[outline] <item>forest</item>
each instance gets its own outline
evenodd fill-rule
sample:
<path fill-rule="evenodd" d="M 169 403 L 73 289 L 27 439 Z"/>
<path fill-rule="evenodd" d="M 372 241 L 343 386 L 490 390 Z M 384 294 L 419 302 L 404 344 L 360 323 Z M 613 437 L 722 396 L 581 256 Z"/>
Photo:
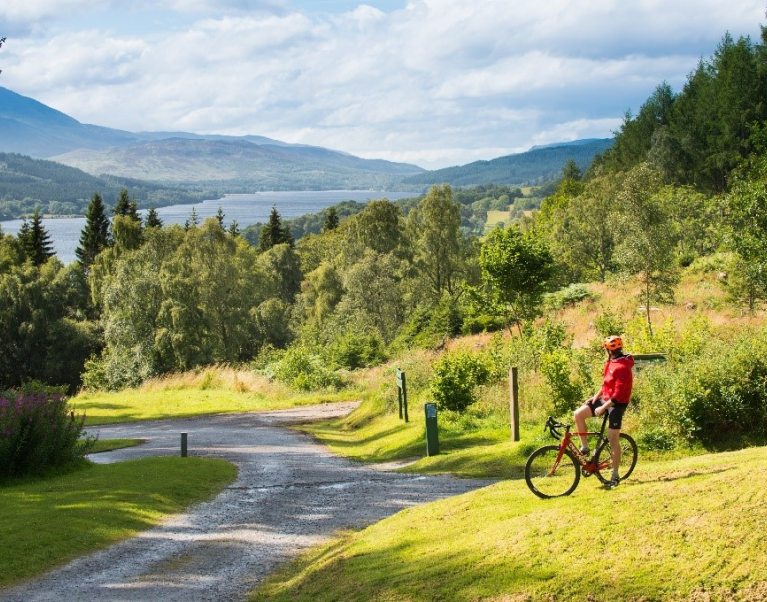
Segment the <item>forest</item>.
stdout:
<path fill-rule="evenodd" d="M 635 115 L 627 114 L 611 146 L 584 171 L 571 161 L 562 166 L 559 181 L 538 207 L 517 205 L 525 195 L 510 186 L 463 190 L 435 184 L 424 196 L 394 203 L 384 199 L 338 207 L 288 223 L 274 209 L 268 223 L 242 234 L 225 216 L 168 228 L 152 212 L 142 221 L 129 191 L 123 191 L 111 213 L 98 193 L 91 198 L 76 262 L 65 267 L 52 256 L 42 220 L 37 213 L 17 237 L 0 234 L 0 390 L 33 381 L 70 388 L 113 389 L 135 386 L 156 376 L 218 364 L 249 366 L 299 389 L 340 388 L 352 372 L 417 348 L 439 349 L 459 334 L 497 332 L 493 345 L 481 353 L 448 353 L 434 367 L 431 393 L 446 411 L 462 413 L 477 400 L 477 389 L 502 378 L 511 362 L 525 366 L 546 389 L 552 412 L 565 413 L 592 388 L 602 357 L 593 342 L 578 348 L 556 312 L 593 294 L 588 282 L 629 291 L 643 312 L 629 321 L 604 310 L 593 317 L 597 333 L 627 332 L 635 350 L 663 351 L 681 363 L 646 380 L 638 408 L 649 413 L 664 396 L 680 400 L 681 420 L 648 417 L 644 442 L 710 441 L 719 426 L 748 440 L 765 436 L 762 420 L 744 420 L 744 416 L 767 418 L 767 365 L 760 350 L 767 334 L 718 329 L 702 320 L 686 330 L 655 321 L 652 308 L 672 301 L 683 273 L 717 273 L 729 305 L 750 314 L 759 310 L 767 294 L 767 32 L 759 42 L 725 36 L 711 57 L 700 62 L 678 93 L 662 82 Z M 507 223 L 485 232 L 486 211 L 515 209 Z"/>

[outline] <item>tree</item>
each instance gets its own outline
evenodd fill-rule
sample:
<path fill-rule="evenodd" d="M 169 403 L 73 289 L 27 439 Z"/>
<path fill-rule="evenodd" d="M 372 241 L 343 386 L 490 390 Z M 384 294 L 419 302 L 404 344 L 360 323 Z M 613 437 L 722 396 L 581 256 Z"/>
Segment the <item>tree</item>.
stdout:
<path fill-rule="evenodd" d="M 740 259 L 739 278 L 735 278 L 736 284 L 735 296 L 745 300 L 751 312 L 754 311 L 757 301 L 767 298 L 767 181 L 763 176 L 753 180 L 739 181 L 727 197 L 727 209 L 728 243 Z M 763 170 L 767 173 L 767 162 L 763 162 Z"/>
<path fill-rule="evenodd" d="M 273 206 L 270 215 L 268 223 L 262 228 L 259 238 L 259 250 L 262 252 L 266 251 L 276 245 L 285 243 L 292 247 L 294 243 L 293 238 L 287 225 L 283 225 L 280 215 L 275 206 Z"/>
<path fill-rule="evenodd" d="M 96 256 L 105 248 L 109 245 L 109 222 L 101 196 L 96 192 L 92 198 L 86 213 L 86 222 L 79 239 L 79 245 L 76 250 L 76 255 L 80 264 L 87 268 L 92 264 Z"/>
<path fill-rule="evenodd" d="M 6 37 L 1 37 L 0 40 L 0 47 L 1 49 L 3 45 L 6 41 Z M 2 71 L 0 68 L 0 73 L 1 75 Z"/>
<path fill-rule="evenodd" d="M 160 228 L 164 225 L 159 215 L 154 207 L 150 207 L 148 211 L 145 220 L 145 228 Z"/>
<path fill-rule="evenodd" d="M 380 254 L 386 254 L 399 249 L 404 237 L 402 210 L 396 205 L 387 199 L 371 200 L 361 212 L 345 220 L 342 227 L 337 230 L 343 233 L 346 244 L 344 250 L 345 255 L 352 263 L 368 249 Z"/>
<path fill-rule="evenodd" d="M 582 281 L 595 277 L 604 282 L 608 272 L 615 267 L 614 255 L 616 244 L 619 213 L 617 197 L 621 179 L 618 173 L 595 177 L 585 184 L 583 191 L 551 214 L 549 224 L 550 242 L 552 250 L 566 268 L 573 280 Z"/>
<path fill-rule="evenodd" d="M 574 159 L 569 159 L 564 166 L 562 171 L 562 175 L 564 180 L 571 180 L 578 181 L 582 179 L 582 174 L 580 169 L 576 163 Z"/>
<path fill-rule="evenodd" d="M 507 328 L 516 324 L 521 335 L 521 322 L 534 318 L 538 314 L 542 301 L 542 296 L 554 273 L 554 261 L 544 240 L 531 232 L 523 233 L 518 226 L 512 225 L 506 228 L 497 227 L 491 231 L 481 248 L 479 260 L 483 283 L 486 288 L 491 304 L 503 315 Z"/>
<path fill-rule="evenodd" d="M 462 269 L 462 238 L 460 232 L 460 208 L 453 198 L 452 191 L 449 185 L 433 186 L 409 217 L 409 221 L 415 233 L 415 265 L 429 282 L 431 291 L 435 299 L 439 299 L 444 291 L 452 295 L 457 292 L 459 276 Z"/>
<path fill-rule="evenodd" d="M 332 231 L 338 228 L 340 222 L 338 214 L 336 208 L 331 206 L 331 207 L 327 209 L 322 230 L 324 232 Z"/>
<path fill-rule="evenodd" d="M 661 177 L 644 162 L 631 170 L 624 181 L 619 197 L 622 212 L 620 237 L 621 241 L 616 254 L 621 265 L 627 273 L 638 275 L 641 286 L 639 298 L 646 315 L 649 332 L 652 337 L 651 305 L 656 302 L 665 303 L 673 301 L 674 287 L 678 281 L 678 270 L 674 260 L 675 244 L 672 225 L 662 195 L 657 194 L 661 187 Z"/>
<path fill-rule="evenodd" d="M 221 206 L 219 206 L 216 214 L 215 217 L 219 224 L 222 229 L 224 228 L 224 221 L 225 215 Z"/>
<path fill-rule="evenodd" d="M 239 237 L 240 235 L 240 230 L 238 222 L 236 220 L 232 220 L 229 227 L 227 231 L 233 237 Z"/>
<path fill-rule="evenodd" d="M 42 217 L 38 209 L 35 209 L 30 223 L 24 222 L 18 236 L 26 257 L 36 266 L 40 266 L 55 254 L 53 250 L 51 241 L 48 233 L 42 224 Z"/>
<path fill-rule="evenodd" d="M 122 189 L 119 194 L 118 199 L 113 209 L 113 216 L 127 216 L 140 223 L 140 219 L 135 200 L 130 198 L 129 193 L 127 189 Z"/>

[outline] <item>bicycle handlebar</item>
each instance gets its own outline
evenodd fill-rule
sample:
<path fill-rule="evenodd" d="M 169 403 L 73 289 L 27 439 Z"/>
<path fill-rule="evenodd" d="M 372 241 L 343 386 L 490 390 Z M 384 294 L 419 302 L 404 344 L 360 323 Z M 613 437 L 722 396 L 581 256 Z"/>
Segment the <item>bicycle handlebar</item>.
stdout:
<path fill-rule="evenodd" d="M 546 422 L 544 427 L 544 431 L 549 430 L 551 436 L 557 439 L 562 439 L 562 434 L 560 430 L 564 428 L 567 433 L 571 427 L 571 425 L 558 422 L 549 416 Z"/>

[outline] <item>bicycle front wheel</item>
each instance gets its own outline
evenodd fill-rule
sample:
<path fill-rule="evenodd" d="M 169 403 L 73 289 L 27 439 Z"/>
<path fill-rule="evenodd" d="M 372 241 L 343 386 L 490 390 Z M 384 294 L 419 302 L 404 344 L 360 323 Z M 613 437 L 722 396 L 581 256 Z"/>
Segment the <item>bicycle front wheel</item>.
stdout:
<path fill-rule="evenodd" d="M 637 445 L 633 438 L 624 433 L 621 433 L 619 439 L 621 450 L 621 457 L 619 465 L 619 479 L 622 481 L 628 478 L 632 473 L 637 463 L 638 451 Z M 606 461 L 610 467 L 599 470 L 595 473 L 600 481 L 604 484 L 608 484 L 612 476 L 611 461 L 612 457 L 610 444 L 608 441 L 600 450 L 597 459 L 597 466 Z"/>
<path fill-rule="evenodd" d="M 559 459 L 560 451 L 559 446 L 555 445 L 542 447 L 531 454 L 527 461 L 525 468 L 525 481 L 532 492 L 539 497 L 545 499 L 569 495 L 573 492 L 579 483 L 580 475 L 580 468 L 578 463 L 571 451 L 566 449 Z"/>

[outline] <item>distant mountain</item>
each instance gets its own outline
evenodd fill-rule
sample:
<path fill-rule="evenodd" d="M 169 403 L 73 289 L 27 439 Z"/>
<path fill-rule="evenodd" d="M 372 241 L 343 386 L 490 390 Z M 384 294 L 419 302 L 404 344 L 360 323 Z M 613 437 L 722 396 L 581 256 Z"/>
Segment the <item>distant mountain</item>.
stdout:
<path fill-rule="evenodd" d="M 104 174 L 167 182 L 228 182 L 233 188 L 276 189 L 385 188 L 397 185 L 403 177 L 419 174 L 425 170 L 414 165 L 362 159 L 348 154 L 319 147 L 286 143 L 261 136 L 243 136 L 203 135 L 181 132 L 145 132 L 135 133 L 84 124 L 35 100 L 0 87 L 0 152 L 19 153 L 38 158 L 52 159 L 97 176 Z"/>
<path fill-rule="evenodd" d="M 108 207 L 116 201 L 120 189 L 127 188 L 141 207 L 153 206 L 158 207 L 170 204 L 192 202 L 219 197 L 220 193 L 214 190 L 179 188 L 132 179 L 109 176 L 97 178 L 80 170 L 51 161 L 35 159 L 18 154 L 0 153 L 0 220 L 17 218 L 29 214 L 37 207 L 45 214 L 68 215 L 82 215 L 94 193 L 99 191 Z"/>
<path fill-rule="evenodd" d="M 456 186 L 473 186 L 491 183 L 513 185 L 539 184 L 560 177 L 563 166 L 572 158 L 583 171 L 589 166 L 595 155 L 603 152 L 612 145 L 612 139 L 586 139 L 536 147 L 526 152 L 501 157 L 487 161 L 478 161 L 462 166 L 450 167 L 405 178 L 402 183 L 417 186 L 427 186 L 435 184 L 446 183 Z"/>
<path fill-rule="evenodd" d="M 223 137 L 219 139 L 183 138 L 161 139 L 103 150 L 79 150 L 56 156 L 54 160 L 75 167 L 92 174 L 108 174 L 167 182 L 227 182 L 237 187 L 246 186 L 253 190 L 365 188 L 389 187 L 398 184 L 404 177 L 424 172 L 421 168 L 412 165 L 365 159 L 319 147 L 278 144 L 255 144 L 244 139 Z"/>

